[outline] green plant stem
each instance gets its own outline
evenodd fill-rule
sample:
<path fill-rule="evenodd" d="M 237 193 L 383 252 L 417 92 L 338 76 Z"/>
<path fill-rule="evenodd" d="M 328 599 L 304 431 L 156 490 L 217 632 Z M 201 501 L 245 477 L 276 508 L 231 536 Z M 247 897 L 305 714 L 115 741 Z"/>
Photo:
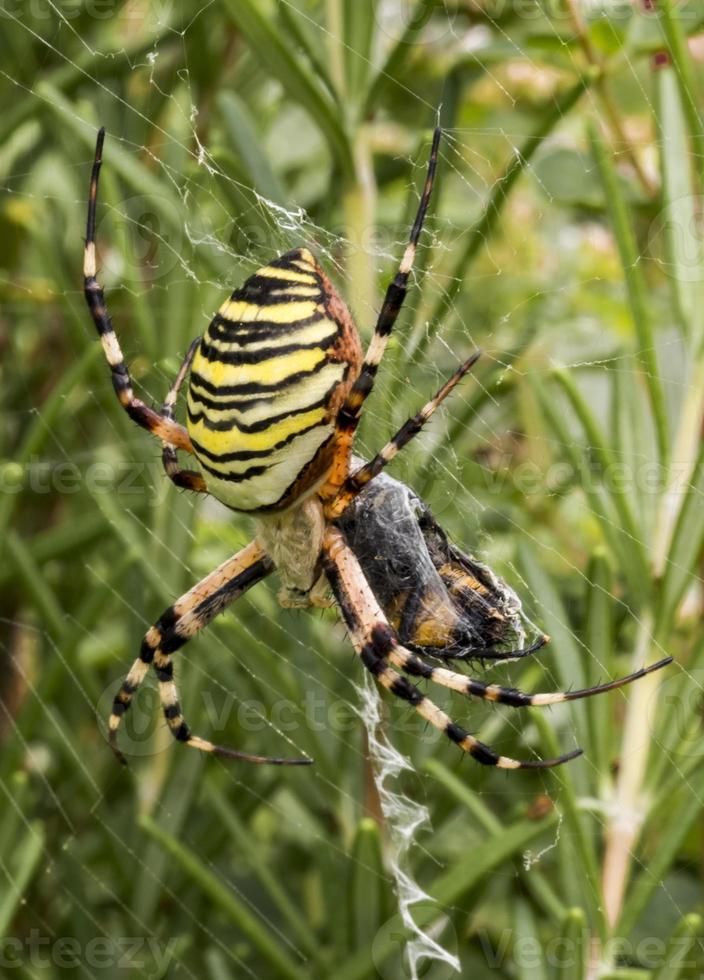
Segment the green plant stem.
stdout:
<path fill-rule="evenodd" d="M 623 904 L 633 856 L 647 810 L 641 791 L 651 745 L 644 723 L 650 702 L 661 679 L 658 674 L 649 674 L 633 686 L 629 698 L 623 729 L 623 737 L 619 754 L 620 766 L 605 832 L 605 848 L 602 867 L 602 885 L 605 913 L 608 924 L 613 928 L 618 922 Z M 653 635 L 653 616 L 650 610 L 643 610 L 632 662 L 634 670 L 647 663 Z"/>
<path fill-rule="evenodd" d="M 649 197 L 654 198 L 657 194 L 658 190 L 644 169 L 624 128 L 619 110 L 614 102 L 609 90 L 607 76 L 604 70 L 604 65 L 593 45 L 579 5 L 577 0 L 564 0 L 572 20 L 579 42 L 590 65 L 599 72 L 594 85 L 619 146 L 623 148 L 644 190 Z"/>
<path fill-rule="evenodd" d="M 329 58 L 329 72 L 339 103 L 343 103 L 346 90 L 345 67 L 345 61 L 343 47 L 343 13 L 341 0 L 325 0 L 325 10 L 327 30 L 327 42 Z"/>
<path fill-rule="evenodd" d="M 693 142 L 693 160 L 699 164 L 700 180 L 704 181 L 704 123 L 702 119 L 696 81 L 687 45 L 687 38 L 682 26 L 678 9 L 680 5 L 672 0 L 658 0 L 658 13 L 661 20 L 671 59 L 675 68 L 682 99 L 683 108 L 687 118 Z"/>
<path fill-rule="evenodd" d="M 685 488 L 690 484 L 701 446 L 702 422 L 704 418 L 704 355 L 700 354 L 693 370 L 681 408 L 680 417 L 669 464 L 667 485 L 659 504 L 652 553 L 652 570 L 655 578 L 660 579 L 665 574 L 667 558 L 670 550 L 677 519 L 686 497 Z"/>
<path fill-rule="evenodd" d="M 348 288 L 348 295 L 360 321 L 367 323 L 373 322 L 376 306 L 377 292 L 373 256 L 367 244 L 368 236 L 373 228 L 376 215 L 376 185 L 370 143 L 368 126 L 362 125 L 357 129 L 354 141 L 354 161 L 355 179 L 344 192 L 343 209 L 347 241 L 351 250 L 347 258 L 346 276 Z"/>
<path fill-rule="evenodd" d="M 464 284 L 469 267 L 481 248 L 493 233 L 513 186 L 526 169 L 539 148 L 595 81 L 599 73 L 592 69 L 579 79 L 576 83 L 560 96 L 550 99 L 537 126 L 516 150 L 504 171 L 495 182 L 484 212 L 467 234 L 467 242 L 452 270 L 447 277 L 447 285 L 428 318 L 431 327 L 435 327 L 445 320 Z M 422 354 L 425 341 L 424 345 L 419 345 L 417 355 Z"/>
<path fill-rule="evenodd" d="M 277 971 L 276 976 L 292 980 L 306 980 L 306 975 L 279 944 L 271 930 L 262 923 L 232 889 L 224 883 L 188 848 L 150 817 L 143 815 L 139 820 L 139 825 L 172 856 L 182 869 L 208 896 L 214 907 L 220 909 L 243 933 L 261 954 Z"/>
<path fill-rule="evenodd" d="M 627 207 L 618 179 L 612 156 L 605 146 L 597 128 L 592 125 L 589 129 L 590 141 L 606 196 L 614 233 L 620 254 L 635 333 L 639 344 L 638 355 L 650 401 L 655 428 L 660 461 L 664 464 L 668 456 L 668 424 L 664 397 L 657 360 L 651 310 L 643 275 L 640 255 Z"/>

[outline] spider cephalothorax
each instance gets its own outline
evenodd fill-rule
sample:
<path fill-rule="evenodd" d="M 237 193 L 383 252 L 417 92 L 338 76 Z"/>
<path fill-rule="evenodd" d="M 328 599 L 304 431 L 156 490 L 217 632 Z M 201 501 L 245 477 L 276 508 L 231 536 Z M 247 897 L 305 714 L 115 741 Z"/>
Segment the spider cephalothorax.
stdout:
<path fill-rule="evenodd" d="M 130 416 L 162 441 L 164 470 L 177 486 L 214 495 L 231 509 L 253 515 L 258 537 L 176 601 L 146 634 L 139 654 L 116 696 L 109 722 L 110 743 L 123 760 L 115 742 L 119 723 L 151 664 L 155 669 L 165 718 L 175 739 L 204 751 L 256 762 L 299 764 L 312 760 L 259 757 L 217 745 L 192 734 L 182 715 L 173 675 L 172 654 L 245 591 L 276 568 L 281 580 L 280 602 L 285 605 L 331 604 L 325 593 L 330 589 L 363 664 L 384 686 L 481 763 L 506 768 L 543 768 L 579 755 L 580 749 L 555 759 L 518 761 L 496 753 L 454 722 L 407 678 L 423 678 L 467 696 L 518 706 L 551 704 L 590 696 L 623 685 L 670 662 L 666 659 L 608 684 L 568 693 L 529 694 L 485 683 L 432 663 L 427 659 L 505 659 L 530 654 L 548 640 L 542 635 L 532 646 L 515 649 L 511 641 L 522 638 L 516 597 L 491 571 L 453 546 L 422 503 L 398 481 L 379 482 L 379 473 L 416 434 L 480 356 L 475 351 L 428 402 L 368 464 L 353 462 L 351 445 L 405 293 L 434 180 L 440 137 L 439 128 L 434 134 L 426 180 L 408 244 L 395 277 L 388 287 L 365 358 L 352 316 L 312 254 L 305 247 L 292 250 L 258 271 L 222 305 L 202 336 L 194 340 L 159 413 L 136 398 L 96 273 L 95 216 L 104 131 L 98 135 L 90 187 L 84 266 L 84 293 L 104 348 L 118 399 Z M 177 395 L 189 371 L 187 430 L 173 420 Z M 177 450 L 195 455 L 200 470 L 181 470 Z M 406 522 L 400 537 L 394 520 Z"/>

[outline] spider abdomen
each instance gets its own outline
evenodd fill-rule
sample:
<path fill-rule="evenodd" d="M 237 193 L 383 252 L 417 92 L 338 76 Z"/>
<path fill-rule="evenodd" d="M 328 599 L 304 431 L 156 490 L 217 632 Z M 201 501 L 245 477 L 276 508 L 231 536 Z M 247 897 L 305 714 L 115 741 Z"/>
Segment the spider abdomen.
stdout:
<path fill-rule="evenodd" d="M 361 350 L 358 335 L 348 310 L 308 249 L 295 249 L 258 271 L 222 305 L 204 334 L 192 364 L 188 398 L 188 430 L 209 491 L 233 509 L 252 512 L 283 509 L 322 479 L 332 462 L 334 418 L 359 368 Z"/>

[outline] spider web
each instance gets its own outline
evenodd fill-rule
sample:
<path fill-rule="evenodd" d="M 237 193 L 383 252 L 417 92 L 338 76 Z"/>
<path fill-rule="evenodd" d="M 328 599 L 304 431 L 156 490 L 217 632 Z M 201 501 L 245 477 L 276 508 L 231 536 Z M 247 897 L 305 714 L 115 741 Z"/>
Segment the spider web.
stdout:
<path fill-rule="evenodd" d="M 164 351 L 158 339 L 168 331 L 173 296 L 194 295 L 192 334 L 200 332 L 225 293 L 268 259 L 299 243 L 308 243 L 340 284 L 359 251 L 355 228 L 328 226 L 310 214 L 328 166 L 314 126 L 297 106 L 274 113 L 280 91 L 269 83 L 269 152 L 282 155 L 290 191 L 287 205 L 237 177 L 213 149 L 190 74 L 212 3 L 194 6 L 192 16 L 165 29 L 175 14 L 168 5 L 153 4 L 141 23 L 142 35 L 159 37 L 151 46 L 99 51 L 59 4 L 37 0 L 40 17 L 26 23 L 8 3 L 0 6 L 8 35 L 33 41 L 78 75 L 104 109 L 121 111 L 125 130 L 108 134 L 99 239 L 103 280 L 128 362 L 134 366 L 137 395 L 158 404 L 172 377 L 180 349 Z M 545 160 L 527 165 L 525 183 L 503 215 L 507 233 L 488 236 L 457 297 L 447 259 L 462 249 L 471 225 L 496 186 L 497 162 L 516 153 L 526 134 L 510 127 L 525 85 L 532 96 L 551 90 L 554 74 L 503 28 L 499 11 L 469 31 L 456 16 L 429 27 L 425 43 L 434 50 L 461 50 L 483 67 L 483 91 L 504 107 L 505 126 L 485 128 L 460 120 L 444 136 L 439 181 L 449 185 L 423 239 L 428 246 L 366 415 L 358 450 L 368 456 L 474 346 L 482 346 L 507 385 L 523 390 L 530 380 L 504 353 L 537 327 L 551 355 L 531 365 L 532 380 L 547 385 L 553 359 L 587 378 L 590 400 L 605 421 L 608 376 L 637 377 L 632 351 L 600 326 L 618 302 L 601 284 L 615 277 L 613 244 L 600 222 L 570 221 L 561 211 Z M 290 696 L 297 683 L 331 705 L 355 697 L 368 734 L 373 779 L 390 841 L 383 875 L 395 881 L 398 917 L 413 933 L 398 975 L 448 977 L 458 960 L 447 939 L 414 925 L 413 908 L 428 892 L 416 879 L 421 861 L 446 869 L 462 849 L 434 839 L 436 791 L 424 765 L 433 757 L 447 758 L 443 740 L 392 704 L 384 722 L 373 686 L 354 694 L 360 664 L 345 658 L 347 638 L 330 616 L 284 613 L 275 606 L 273 587 L 265 584 L 224 617 L 238 625 L 212 628 L 185 649 L 178 676 L 186 715 L 200 734 L 226 727 L 229 738 L 242 727 L 294 756 L 307 754 L 312 708 Z M 68 651 L 30 614 L 8 619 L 7 650 L 52 745 L 28 741 L 7 709 L 6 727 L 21 747 L 44 799 L 40 808 L 3 782 L 9 806 L 40 851 L 44 877 L 74 861 L 81 888 L 59 875 L 58 890 L 100 937 L 106 930 L 81 889 L 117 906 L 140 937 L 145 924 L 131 906 L 125 883 L 110 882 L 82 851 L 79 839 L 86 820 L 149 887 L 164 889 L 174 907 L 209 938 L 212 976 L 225 964 L 256 977 L 242 950 L 191 913 L 187 903 L 169 886 L 166 862 L 147 863 L 131 838 L 117 834 L 112 809 L 129 807 L 170 824 L 180 804 L 168 788 L 170 737 L 161 724 L 140 739 L 138 728 L 156 713 L 147 694 L 134 709 L 140 721 L 126 748 L 148 775 L 135 775 L 135 800 L 116 781 L 105 784 L 82 756 L 71 722 L 57 713 L 32 664 L 38 652 L 60 666 L 60 681 L 74 692 L 84 736 L 96 708 L 102 718 L 134 648 L 126 633 L 114 638 L 97 624 L 86 631 L 74 608 L 62 612 L 80 646 Z M 583 539 L 584 513 L 594 517 L 588 499 L 556 500 L 568 528 L 560 538 L 498 503 L 507 487 L 500 461 L 518 452 L 538 461 L 566 448 L 532 428 L 512 442 L 500 388 L 489 391 L 481 413 L 467 416 L 479 380 L 470 379 L 393 470 L 424 493 L 455 541 L 503 574 L 521 596 L 539 629 L 548 613 L 581 656 L 607 675 L 607 667 L 560 607 L 552 609 L 518 554 L 528 548 L 536 564 L 568 575 L 575 588 L 602 588 L 589 576 L 581 554 L 566 549 L 570 534 Z M 85 579 L 109 599 L 111 629 L 122 614 L 144 631 L 170 601 L 196 581 L 247 540 L 248 528 L 213 502 L 178 496 L 162 477 L 149 436 L 134 430 L 121 457 L 124 433 L 104 397 L 104 387 L 90 386 L 86 396 L 106 443 L 77 451 L 65 438 L 66 417 L 49 422 L 34 472 L 55 474 L 61 464 L 87 472 L 96 461 L 106 464 L 122 492 L 93 494 L 94 505 L 123 543 L 142 546 L 141 566 L 152 593 L 148 603 L 126 583 L 111 589 L 113 566 L 94 549 L 85 561 Z M 363 239 L 374 271 L 390 277 L 401 256 L 428 146 L 400 136 L 393 162 L 401 174 L 383 205 L 382 223 Z M 212 785 L 236 807 L 239 799 L 268 827 L 291 823 L 319 849 L 345 849 L 307 821 L 289 773 L 264 784 L 223 766 Z M 565 831 L 555 773 L 525 784 L 492 782 L 467 764 L 458 775 L 478 796 L 520 808 L 539 792 L 560 812 L 552 843 L 524 852 L 527 873 L 547 859 Z M 246 890 L 181 822 L 177 836 L 299 963 L 310 955 L 273 916 L 269 902 Z M 167 106 L 148 146 L 130 138 L 132 117 L 141 113 L 103 81 L 102 66 L 116 59 L 135 81 L 161 94 Z M 12 207 L 70 203 L 80 228 L 85 203 L 61 174 L 53 187 L 46 173 L 29 189 L 10 165 L 0 191 Z M 95 125 L 95 106 L 71 104 L 45 79 L 29 84 L 0 68 L 1 85 L 75 125 Z M 472 708 L 472 728 L 492 744 L 520 731 L 526 756 L 540 751 L 534 723 L 480 705 Z M 328 765 L 312 777 L 317 795 L 336 800 L 346 817 L 360 808 L 360 787 Z M 89 814 L 75 812 L 70 790 L 52 778 L 56 743 L 94 798 Z M 161 190 L 130 197 L 110 193 L 110 167 L 127 183 L 131 161 L 145 159 Z M 174 967 L 195 977 L 190 951 L 152 931 L 146 938 L 157 971 Z M 661 363 L 669 362 L 668 398 L 689 386 L 681 338 L 662 330 Z M 119 310 L 142 303 L 154 327 L 151 352 L 121 330 Z M 468 481 L 450 436 L 456 434 L 486 449 L 483 485 Z M 82 324 L 74 335 L 87 345 L 95 343 L 79 292 L 65 291 L 56 302 L 63 315 Z M 515 676 L 557 689 L 564 683 L 558 652 Z M 358 293 L 354 282 L 344 287 L 366 341 L 379 296 Z M 549 718 L 567 749 L 575 743 L 581 714 L 572 707 L 553 709 Z M 345 758 L 362 771 L 366 764 L 356 727 L 332 733 Z M 644 652 L 652 640 L 648 623 L 616 596 L 615 603 Z M 88 679 L 91 660 L 104 667 L 106 645 L 115 683 L 97 699 Z M 41 808 L 61 815 L 61 839 L 43 840 L 33 821 Z M 381 36 L 395 37 L 406 5 L 388 2 L 380 6 Z M 579 144 L 570 116 L 546 145 L 554 152 Z M 627 61 L 642 110 L 655 113 L 651 95 L 636 64 Z M 55 944 L 58 932 L 37 903 L 25 916 Z M 5 159 L 36 138 L 31 118 L 19 125 Z M 20 414 L 42 419 L 44 394 L 28 388 Z M 402 93 L 428 126 L 437 107 L 408 89 Z M 306 25 L 321 47 L 337 40 L 318 18 L 306 15 Z M 469 713 L 464 705 L 433 690 L 432 697 L 461 722 Z M 90 154 L 82 145 L 62 166 L 86 174 Z M 164 88 L 159 67 L 165 58 L 176 59 L 174 93 Z M 516 59 L 495 69 L 490 56 L 497 39 Z M 649 133 L 636 133 L 621 150 L 625 161 L 640 142 L 658 148 Z M 188 784 L 200 779 L 205 769 L 178 756 Z M 426 319 L 436 303 L 453 295 L 442 323 Z M 262 667 L 253 656 L 232 657 L 234 640 L 261 652 Z M 3 863 L 10 891 L 26 888 L 16 868 Z M 670 905 L 681 916 L 688 909 L 663 880 Z M 466 817 L 449 828 L 478 840 Z M 592 295 L 597 298 L 578 319 L 573 305 Z M 80 239 L 73 236 L 61 246 L 79 258 Z M 380 976 L 395 976 L 381 955 L 374 963 Z M 559 18 L 547 20 L 556 43 L 562 44 Z M 534 496 L 545 499 L 550 476 L 543 474 Z M 582 801 L 606 812 L 619 800 Z M 102 975 L 84 956 L 80 975 Z M 36 276 L 26 286 L 30 299 L 41 296 Z M 699 604 L 701 581 L 692 575 L 693 602 Z M 358 868 L 372 878 L 380 872 L 361 859 Z M 585 103 L 600 116 L 601 104 L 588 92 Z M 242 675 L 249 697 L 232 690 Z M 493 532 L 490 518 L 499 510 L 502 526 Z M 423 828 L 421 797 L 430 816 Z M 194 806 L 214 805 L 209 794 Z"/>

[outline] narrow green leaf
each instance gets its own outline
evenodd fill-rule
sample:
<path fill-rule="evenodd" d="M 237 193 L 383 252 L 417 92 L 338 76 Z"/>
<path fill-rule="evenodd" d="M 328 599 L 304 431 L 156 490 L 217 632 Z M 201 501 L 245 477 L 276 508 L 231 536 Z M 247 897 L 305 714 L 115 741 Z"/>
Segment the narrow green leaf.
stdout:
<path fill-rule="evenodd" d="M 526 901 L 519 899 L 515 904 L 514 921 L 515 938 L 514 945 L 514 957 L 517 976 L 522 980 L 546 980 L 547 974 L 544 951 L 540 941 L 540 931 L 531 907 Z"/>
<path fill-rule="evenodd" d="M 638 569 L 633 569 L 628 557 L 627 547 L 624 543 L 612 507 L 604 491 L 594 482 L 585 452 L 575 444 L 573 436 L 565 422 L 564 414 L 559 410 L 554 398 L 550 398 L 542 385 L 529 375 L 527 379 L 540 406 L 542 413 L 558 447 L 571 464 L 574 471 L 576 484 L 579 485 L 589 504 L 593 516 L 597 519 L 605 541 L 616 559 L 619 567 L 627 577 L 632 588 L 637 592 L 640 587 L 641 576 Z"/>
<path fill-rule="evenodd" d="M 0 891 L 0 935 L 7 936 L 14 916 L 24 897 L 27 889 L 37 869 L 46 844 L 46 838 L 43 823 L 34 821 L 26 827 L 22 839 L 17 843 L 8 859 L 4 876 L 8 878 Z"/>
<path fill-rule="evenodd" d="M 556 814 L 552 813 L 542 821 L 521 821 L 503 830 L 484 845 L 479 853 L 472 852 L 434 880 L 430 890 L 430 896 L 438 906 L 422 905 L 414 917 L 420 927 L 428 926 L 442 910 L 460 902 L 465 895 L 487 878 L 506 861 L 518 858 L 533 841 L 555 827 Z M 336 972 L 335 980 L 366 980 L 373 968 L 377 970 L 398 948 L 398 935 L 396 934 L 375 944 L 373 962 L 369 948 L 361 950 L 353 956 Z"/>
<path fill-rule="evenodd" d="M 211 872 L 197 855 L 150 817 L 142 816 L 138 824 L 162 847 L 167 851 L 186 875 L 208 896 L 214 907 L 234 923 L 256 948 L 264 959 L 275 968 L 280 976 L 292 980 L 305 980 L 306 975 L 283 948 L 270 928 L 254 915 L 250 908 L 235 891 Z"/>
<path fill-rule="evenodd" d="M 550 577 L 546 572 L 533 547 L 523 542 L 519 542 L 519 561 L 526 578 L 531 594 L 539 605 L 540 626 L 551 638 L 551 645 L 545 649 L 554 651 L 553 658 L 554 668 L 560 688 L 565 689 L 571 686 L 582 687 L 586 685 L 588 653 L 579 647 L 570 623 L 569 617 L 562 601 Z M 576 713 L 580 718 L 579 736 L 582 742 L 586 736 L 584 713 L 580 710 Z M 571 708 L 582 708 L 585 706 L 575 703 Z"/>
<path fill-rule="evenodd" d="M 33 455 L 37 454 L 53 430 L 57 419 L 65 408 L 66 396 L 77 384 L 83 380 L 93 366 L 103 355 L 100 345 L 96 339 L 64 373 L 49 395 L 25 434 L 20 447 L 14 454 L 13 467 L 24 468 Z M 6 531 L 15 507 L 22 497 L 21 493 L 4 492 L 0 497 L 0 555 L 2 551 L 2 545 L 6 538 Z"/>
<path fill-rule="evenodd" d="M 657 10 L 681 91 L 682 106 L 688 121 L 693 141 L 694 159 L 700 163 L 700 179 L 704 179 L 704 123 L 700 110 L 701 100 L 688 47 L 687 37 L 680 16 L 682 5 L 675 0 L 659 0 Z"/>
<path fill-rule="evenodd" d="M 702 504 L 704 493 L 704 444 L 700 449 L 698 458 L 689 484 L 685 487 L 679 487 L 679 510 L 666 563 L 665 573 L 661 586 L 661 601 L 658 618 L 662 629 L 667 630 L 686 591 L 697 580 L 697 564 L 704 546 L 704 508 Z"/>
<path fill-rule="evenodd" d="M 446 284 L 441 296 L 428 318 L 429 323 L 437 325 L 443 322 L 461 291 L 473 259 L 493 234 L 513 187 L 521 175 L 528 169 L 530 162 L 548 137 L 570 112 L 599 75 L 598 71 L 584 74 L 577 83 L 556 99 L 551 97 L 540 115 L 538 123 L 521 145 L 515 151 L 503 172 L 494 183 L 483 214 L 466 235 L 466 243 L 445 280 Z"/>
<path fill-rule="evenodd" d="M 381 838 L 378 824 L 370 818 L 364 818 L 359 822 L 352 847 L 350 880 L 348 887 L 348 931 L 351 950 L 373 945 L 376 936 L 387 917 L 390 897 L 383 860 Z"/>
<path fill-rule="evenodd" d="M 219 93 L 217 97 L 217 105 L 222 117 L 225 130 L 234 151 L 240 158 L 252 185 L 258 193 L 276 203 L 284 205 L 286 201 L 286 193 L 270 164 L 268 155 L 261 144 L 259 134 L 246 104 L 232 91 L 226 90 Z"/>
<path fill-rule="evenodd" d="M 598 474 L 592 474 L 592 478 L 599 478 L 613 504 L 619 519 L 619 533 L 622 538 L 623 554 L 628 555 L 632 576 L 639 578 L 640 592 L 645 598 L 649 590 L 648 560 L 642 540 L 642 530 L 638 525 L 631 506 L 629 481 L 616 479 L 619 475 L 613 453 L 606 443 L 604 433 L 587 402 L 576 385 L 571 373 L 563 369 L 553 369 L 552 376 L 559 384 L 565 393 L 584 431 L 586 442 L 599 468 Z"/>
<path fill-rule="evenodd" d="M 260 843 L 253 837 L 231 804 L 216 785 L 211 782 L 206 787 L 207 796 L 218 818 L 232 839 L 236 852 L 244 855 L 248 865 L 259 880 L 262 886 L 296 935 L 297 942 L 304 946 L 309 955 L 318 958 L 320 954 L 319 945 L 313 932 L 298 908 L 282 886 L 281 879 L 269 865 L 262 855 Z"/>
<path fill-rule="evenodd" d="M 652 895 L 658 889 L 695 821 L 701 818 L 701 794 L 704 789 L 704 773 L 700 770 L 693 780 L 691 775 L 687 787 L 689 792 L 680 791 L 675 795 L 670 794 L 654 814 L 651 810 L 649 823 L 659 816 L 656 827 L 658 843 L 642 866 L 642 870 L 628 888 L 618 928 L 621 935 L 630 935 Z"/>
<path fill-rule="evenodd" d="M 567 883 L 570 894 L 576 889 L 571 888 L 572 880 L 589 914 L 590 926 L 597 929 L 603 939 L 606 934 L 606 925 L 601 900 L 600 875 L 593 839 L 588 824 L 590 818 L 580 810 L 575 781 L 581 767 L 578 762 L 552 770 L 552 781 L 559 794 L 557 805 L 564 819 L 565 827 L 558 840 L 564 870 L 568 874 Z M 548 717 L 538 709 L 529 709 L 540 734 L 543 750 L 547 756 L 555 757 L 562 751 L 555 731 Z M 579 873 L 574 875 L 575 859 L 579 862 Z"/>
<path fill-rule="evenodd" d="M 283 85 L 288 97 L 300 103 L 307 111 L 326 137 L 332 153 L 344 175 L 350 179 L 354 172 L 352 153 L 347 135 L 340 121 L 339 112 L 305 65 L 298 60 L 277 31 L 272 20 L 265 17 L 254 0 L 225 0 L 225 5 L 232 19 L 245 36 L 252 51 L 261 62 Z"/>
<path fill-rule="evenodd" d="M 367 80 L 371 71 L 372 44 L 377 11 L 377 0 L 367 0 L 363 4 L 356 0 L 343 0 L 343 15 L 347 96 L 355 103 L 361 103 L 364 98 Z"/>
<path fill-rule="evenodd" d="M 161 180 L 146 166 L 131 153 L 124 149 L 119 140 L 111 140 L 108 133 L 104 153 L 105 167 L 110 166 L 131 188 L 135 193 L 145 197 L 167 226 L 180 234 L 182 230 L 181 222 L 182 216 L 181 203 L 168 181 Z M 74 108 L 61 93 L 44 80 L 37 84 L 37 91 L 54 113 L 77 137 L 92 157 L 95 146 L 96 128 L 78 115 Z"/>
<path fill-rule="evenodd" d="M 303 11 L 291 0 L 277 0 L 277 7 L 284 31 L 289 33 L 308 60 L 314 73 L 323 83 L 332 99 L 337 102 L 337 95 L 326 65 L 319 54 L 319 34 L 315 36 L 311 25 L 315 23 L 310 16 Z"/>
<path fill-rule="evenodd" d="M 556 975 L 561 980 L 584 980 L 586 972 L 589 936 L 586 924 L 586 918 L 582 908 L 571 908 L 568 912 L 562 925 L 560 951 Z"/>
<path fill-rule="evenodd" d="M 665 479 L 663 471 L 654 457 L 655 437 L 651 414 L 648 408 L 648 397 L 640 380 L 638 367 L 634 355 L 628 354 L 620 360 L 619 369 L 612 372 L 612 393 L 610 435 L 610 447 L 613 459 L 613 475 L 623 484 L 630 498 L 632 511 L 641 530 L 641 539 L 650 541 L 654 532 L 660 488 Z"/>
<path fill-rule="evenodd" d="M 467 809 L 477 823 L 489 834 L 498 834 L 501 830 L 501 823 L 467 782 L 448 769 L 446 765 L 433 757 L 424 762 L 423 769 L 445 788 L 453 798 Z"/>
<path fill-rule="evenodd" d="M 650 400 L 661 462 L 667 460 L 669 447 L 668 423 L 660 373 L 657 360 L 651 309 L 643 276 L 641 260 L 627 205 L 619 182 L 611 153 L 606 148 L 600 135 L 594 126 L 590 126 L 589 135 L 592 149 L 605 190 L 612 224 L 622 263 L 632 320 L 639 347 L 638 354 Z"/>
<path fill-rule="evenodd" d="M 389 89 L 400 86 L 399 79 L 405 63 L 418 49 L 414 46 L 433 13 L 434 3 L 427 0 L 418 0 L 406 22 L 406 26 L 400 38 L 391 47 L 381 68 L 375 76 L 369 88 L 364 114 L 369 117 L 376 110 Z"/>
<path fill-rule="evenodd" d="M 664 956 L 662 966 L 653 973 L 652 980 L 677 980 L 684 970 L 690 970 L 692 965 L 687 959 L 695 944 L 701 945 L 702 919 L 700 915 L 692 913 L 683 917 L 675 928 L 668 941 L 667 949 Z"/>
<path fill-rule="evenodd" d="M 604 549 L 598 548 L 593 552 L 587 571 L 587 593 L 585 621 L 586 625 L 585 641 L 591 655 L 587 662 L 587 684 L 594 685 L 603 682 L 605 673 L 609 677 L 614 660 L 613 605 L 613 574 Z M 608 697 L 594 697 L 586 700 L 586 706 L 590 733 L 589 756 L 601 778 L 608 779 L 611 748 L 613 744 L 613 709 Z"/>
<path fill-rule="evenodd" d="M 657 217 L 653 231 L 662 238 L 666 257 L 665 269 L 683 330 L 687 336 L 693 337 L 695 331 L 701 332 L 700 317 L 704 279 L 704 258 L 698 226 L 698 197 L 694 192 L 694 177 L 688 136 L 675 69 L 663 66 L 656 74 L 658 100 L 656 104 L 663 183 L 663 209 Z M 695 340 L 695 350 L 700 345 Z"/>
<path fill-rule="evenodd" d="M 9 531 L 6 537 L 8 555 L 13 563 L 15 572 L 24 585 L 27 595 L 31 597 L 44 625 L 56 639 L 62 638 L 66 627 L 65 618 L 59 602 L 53 591 L 44 578 L 25 543 L 15 531 Z"/>

